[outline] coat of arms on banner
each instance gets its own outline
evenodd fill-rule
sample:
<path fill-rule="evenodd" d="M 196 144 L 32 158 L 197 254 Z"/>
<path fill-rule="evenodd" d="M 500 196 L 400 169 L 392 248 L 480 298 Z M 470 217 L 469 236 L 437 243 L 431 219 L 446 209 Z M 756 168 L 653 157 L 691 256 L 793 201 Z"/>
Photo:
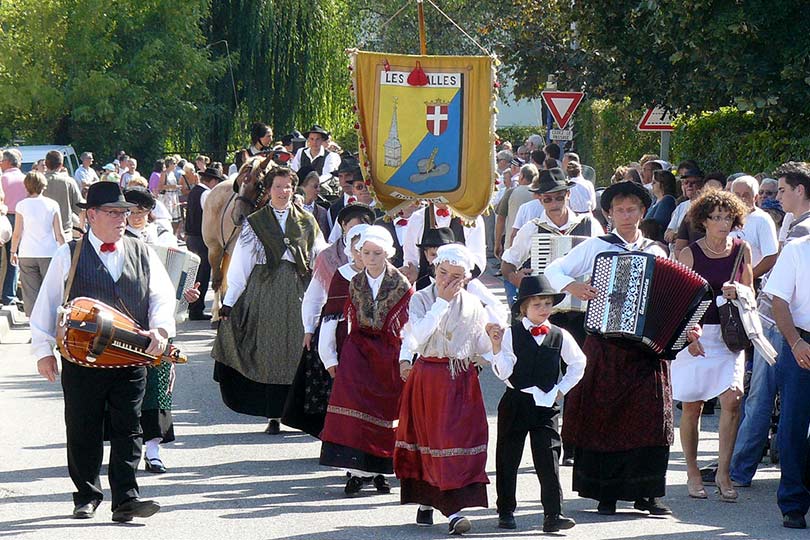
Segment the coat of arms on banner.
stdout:
<path fill-rule="evenodd" d="M 360 150 L 364 174 L 381 205 L 391 212 L 405 201 L 420 199 L 448 202 L 461 216 L 472 218 L 486 209 L 491 193 L 494 170 L 493 149 L 494 94 L 492 84 L 493 74 L 492 57 L 445 57 L 386 55 L 377 53 L 353 52 L 353 85 L 359 122 Z"/>

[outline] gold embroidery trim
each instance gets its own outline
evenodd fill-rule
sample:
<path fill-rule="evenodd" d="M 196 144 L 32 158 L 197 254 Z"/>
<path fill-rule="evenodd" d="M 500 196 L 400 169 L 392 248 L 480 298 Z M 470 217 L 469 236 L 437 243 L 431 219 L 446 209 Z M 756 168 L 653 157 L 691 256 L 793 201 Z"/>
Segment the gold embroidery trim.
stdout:
<path fill-rule="evenodd" d="M 363 412 L 343 407 L 329 405 L 326 411 L 336 414 L 340 414 L 351 417 L 374 424 L 375 425 L 386 428 L 395 428 L 398 421 L 388 421 L 374 417 Z"/>
<path fill-rule="evenodd" d="M 475 455 L 486 452 L 487 446 L 486 444 L 470 448 L 460 448 L 434 449 L 427 447 L 422 447 L 415 444 L 411 444 L 406 442 L 397 440 L 395 444 L 396 447 L 411 451 L 415 451 L 435 457 L 447 457 L 467 455 Z"/>

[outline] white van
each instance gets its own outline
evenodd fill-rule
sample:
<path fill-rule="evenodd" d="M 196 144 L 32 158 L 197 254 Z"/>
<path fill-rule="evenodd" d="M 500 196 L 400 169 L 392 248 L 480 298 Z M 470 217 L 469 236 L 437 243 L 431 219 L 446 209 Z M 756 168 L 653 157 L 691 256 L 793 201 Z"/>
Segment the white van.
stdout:
<path fill-rule="evenodd" d="M 49 151 L 56 150 L 62 153 L 64 160 L 64 165 L 72 177 L 76 170 L 81 164 L 75 151 L 72 146 L 44 145 L 38 146 L 24 146 L 14 147 L 22 153 L 22 161 L 20 169 L 23 173 L 29 172 L 37 161 L 44 158 Z"/>

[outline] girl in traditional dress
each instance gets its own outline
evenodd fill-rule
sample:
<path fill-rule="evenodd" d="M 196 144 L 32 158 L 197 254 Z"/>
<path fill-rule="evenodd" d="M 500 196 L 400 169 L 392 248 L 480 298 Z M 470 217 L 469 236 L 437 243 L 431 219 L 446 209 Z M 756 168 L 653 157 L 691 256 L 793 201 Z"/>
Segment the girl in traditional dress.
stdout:
<path fill-rule="evenodd" d="M 384 227 L 371 226 L 361 234 L 357 243 L 365 270 L 352 278 L 349 285 L 349 302 L 346 307 L 349 333 L 342 345 L 337 365 L 329 365 L 328 370 L 334 381 L 322 436 L 323 441 L 320 464 L 348 469 L 349 477 L 344 492 L 350 496 L 360 492 L 364 482 L 372 478 L 378 492 L 390 493 L 390 486 L 383 475 L 392 473 L 396 423 L 403 382 L 399 375 L 398 359 L 401 343 L 401 331 L 408 319 L 408 307 L 412 292 L 411 284 L 387 259 L 395 254 L 392 236 Z"/>
<path fill-rule="evenodd" d="M 419 503 L 416 525 L 433 525 L 433 507 L 449 518 L 449 533 L 461 534 L 470 531 L 470 521 L 459 513 L 464 508 L 487 505 L 486 485 L 488 481 L 485 469 L 487 456 L 488 428 L 484 405 L 475 365 L 483 362 L 482 355 L 492 350 L 487 332 L 487 315 L 479 299 L 463 289 L 474 267 L 473 256 L 465 246 L 451 243 L 437 250 L 435 283 L 415 294 L 411 301 L 405 339 L 419 357 L 413 367 L 408 360 L 400 360 L 400 375 L 406 383 L 401 402 L 394 457 L 395 471 L 402 485 L 401 503 Z"/>

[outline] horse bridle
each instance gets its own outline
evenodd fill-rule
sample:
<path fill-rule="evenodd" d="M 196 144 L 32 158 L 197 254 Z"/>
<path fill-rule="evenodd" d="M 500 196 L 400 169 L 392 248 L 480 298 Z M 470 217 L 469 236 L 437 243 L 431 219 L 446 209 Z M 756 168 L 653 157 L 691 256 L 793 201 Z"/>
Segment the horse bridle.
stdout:
<path fill-rule="evenodd" d="M 240 201 L 250 206 L 254 209 L 258 209 L 260 206 L 260 204 L 268 193 L 265 184 L 263 177 L 262 180 L 257 182 L 257 192 L 255 198 L 252 200 L 244 196 L 238 195 L 238 191 L 236 191 L 237 194 L 236 201 Z M 235 188 L 239 187 L 235 184 L 234 184 Z"/>

